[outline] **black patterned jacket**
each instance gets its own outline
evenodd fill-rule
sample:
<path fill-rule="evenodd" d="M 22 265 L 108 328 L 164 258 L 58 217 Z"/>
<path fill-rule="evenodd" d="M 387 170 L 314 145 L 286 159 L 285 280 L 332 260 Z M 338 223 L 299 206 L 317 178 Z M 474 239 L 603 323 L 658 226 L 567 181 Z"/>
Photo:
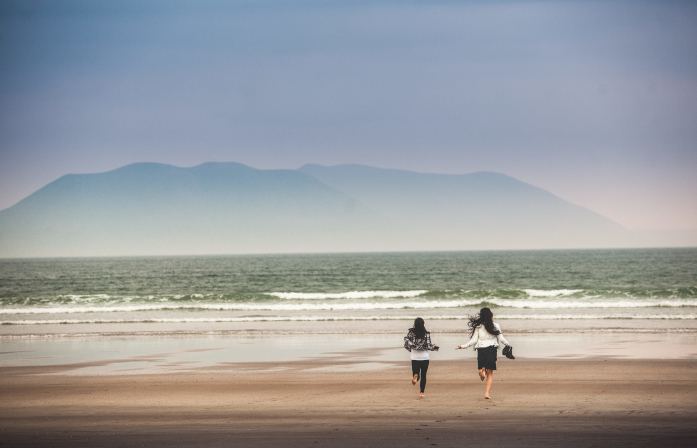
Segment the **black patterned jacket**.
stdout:
<path fill-rule="evenodd" d="M 412 327 L 408 332 L 407 336 L 404 337 L 404 348 L 409 351 L 414 350 L 420 351 L 427 350 L 433 351 L 437 350 L 435 346 L 431 341 L 430 336 L 430 332 L 426 332 L 424 338 L 417 338 L 413 331 Z"/>

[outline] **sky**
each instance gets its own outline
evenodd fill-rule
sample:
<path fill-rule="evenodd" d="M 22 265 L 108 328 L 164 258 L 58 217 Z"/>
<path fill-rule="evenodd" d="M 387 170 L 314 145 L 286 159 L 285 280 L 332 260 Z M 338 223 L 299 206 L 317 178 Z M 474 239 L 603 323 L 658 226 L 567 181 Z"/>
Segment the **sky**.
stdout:
<path fill-rule="evenodd" d="M 187 167 L 210 161 L 236 161 L 259 169 L 297 168 L 309 162 L 327 165 L 352 163 L 425 172 L 460 174 L 490 170 L 513 176 L 608 217 L 630 229 L 697 229 L 697 2 L 681 1 L 271 1 L 131 1 L 20 1 L 4 0 L 0 5 L 0 210 L 8 207 L 64 174 L 108 171 L 133 162 L 158 162 Z"/>

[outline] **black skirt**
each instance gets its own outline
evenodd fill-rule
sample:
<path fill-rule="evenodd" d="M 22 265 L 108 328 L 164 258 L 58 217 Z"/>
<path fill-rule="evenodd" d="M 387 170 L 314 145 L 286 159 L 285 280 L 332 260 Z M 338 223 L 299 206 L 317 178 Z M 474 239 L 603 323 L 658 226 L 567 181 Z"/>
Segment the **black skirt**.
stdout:
<path fill-rule="evenodd" d="M 497 352 L 497 347 L 493 346 L 482 348 L 477 349 L 478 355 L 478 369 L 485 368 L 489 370 L 496 370 Z"/>

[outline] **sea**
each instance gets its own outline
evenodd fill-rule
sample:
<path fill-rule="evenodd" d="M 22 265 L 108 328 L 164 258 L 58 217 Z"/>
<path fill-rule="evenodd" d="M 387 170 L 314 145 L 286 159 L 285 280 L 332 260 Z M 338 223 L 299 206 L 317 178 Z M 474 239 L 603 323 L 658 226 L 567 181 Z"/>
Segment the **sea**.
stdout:
<path fill-rule="evenodd" d="M 483 307 L 491 308 L 497 321 L 516 320 L 524 328 L 526 322 L 588 320 L 596 322 L 631 321 L 655 322 L 658 329 L 666 320 L 685 323 L 671 326 L 683 331 L 694 331 L 697 314 L 697 248 L 667 249 L 575 250 L 322 254 L 33 259 L 0 259 L 0 330 L 22 326 L 24 334 L 47 325 L 111 324 L 109 328 L 118 328 L 119 324 L 138 323 L 141 329 L 167 322 L 170 329 L 186 331 L 188 323 L 215 323 L 234 330 L 236 324 L 254 322 L 297 322 L 298 330 L 313 322 L 351 322 L 358 329 L 362 322 L 409 320 L 419 316 L 431 321 L 463 321 Z"/>

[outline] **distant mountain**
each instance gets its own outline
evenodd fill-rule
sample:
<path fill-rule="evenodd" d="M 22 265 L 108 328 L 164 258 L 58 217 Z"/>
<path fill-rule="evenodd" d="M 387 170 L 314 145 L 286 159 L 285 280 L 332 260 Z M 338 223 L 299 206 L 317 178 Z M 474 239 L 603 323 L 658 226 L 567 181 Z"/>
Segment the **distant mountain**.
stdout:
<path fill-rule="evenodd" d="M 609 219 L 582 207 L 570 203 L 544 190 L 499 173 L 483 172 L 461 175 L 429 174 L 356 165 L 341 165 L 329 167 L 309 164 L 299 169 L 328 185 L 352 196 L 360 203 L 372 209 L 405 228 L 422 229 L 420 248 L 433 247 L 444 249 L 451 247 L 481 249 L 581 247 L 613 246 L 625 244 L 626 230 Z"/>
<path fill-rule="evenodd" d="M 462 175 L 427 174 L 354 165 L 332 166 L 306 165 L 298 170 L 259 170 L 235 163 L 208 163 L 190 168 L 180 168 L 164 164 L 138 163 L 104 173 L 63 176 L 8 209 L 0 211 L 0 257 L 254 253 L 419 250 L 510 249 L 533 248 L 614 247 L 633 245 L 629 233 L 613 221 L 559 198 L 546 191 L 501 174 L 484 172 Z"/>
<path fill-rule="evenodd" d="M 105 173 L 63 176 L 15 205 L 0 212 L 0 255 L 5 256 L 54 256 L 207 253 L 273 252 L 278 249 L 300 251 L 305 247 L 316 247 L 327 231 L 341 231 L 355 213 L 358 206 L 353 198 L 328 186 L 309 175 L 296 170 L 259 170 L 235 163 L 208 163 L 191 168 L 180 168 L 162 164 L 138 163 Z"/>

